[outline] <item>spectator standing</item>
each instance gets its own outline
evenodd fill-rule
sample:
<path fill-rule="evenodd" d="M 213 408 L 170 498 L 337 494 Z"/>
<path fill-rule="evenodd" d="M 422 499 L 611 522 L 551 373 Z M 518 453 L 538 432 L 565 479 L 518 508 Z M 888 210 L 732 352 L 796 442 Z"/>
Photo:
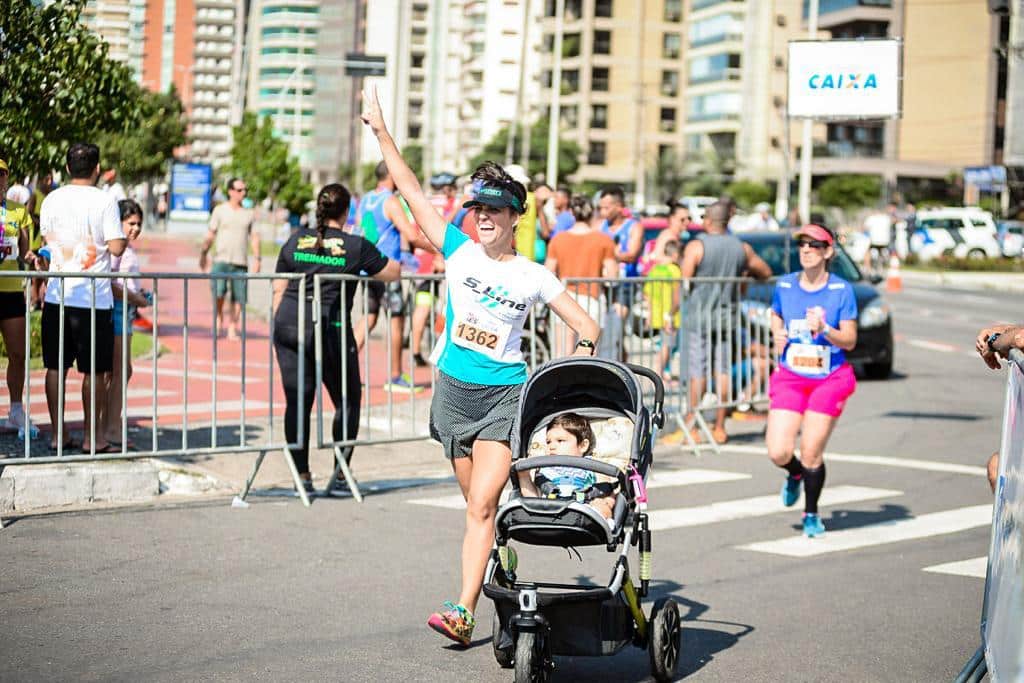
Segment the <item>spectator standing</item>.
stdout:
<path fill-rule="evenodd" d="M 375 171 L 377 182 L 376 189 L 365 194 L 360 203 L 355 232 L 372 243 L 388 258 L 402 262 L 403 241 L 408 249 L 418 248 L 434 250 L 429 243 L 411 223 L 395 190 L 395 184 L 385 163 L 381 160 Z M 382 307 L 390 313 L 390 361 L 391 375 L 384 387 L 390 391 L 412 392 L 416 390 L 412 377 L 404 373 L 402 353 L 405 317 L 410 313 L 400 279 L 386 282 L 376 281 L 367 283 L 367 309 L 364 319 L 357 324 L 354 332 L 357 348 L 361 349 L 375 327 Z"/>
<path fill-rule="evenodd" d="M 136 309 L 148 306 L 150 301 L 140 287 L 138 278 L 126 278 L 111 282 L 114 305 L 112 310 L 113 330 L 113 367 L 109 377 L 106 408 L 104 412 L 105 435 L 107 443 L 115 449 L 121 450 L 123 445 L 121 428 L 123 410 L 126 406 L 122 387 L 126 388 L 133 373 L 131 354 L 131 338 Z M 133 200 L 126 199 L 118 202 L 122 228 L 128 242 L 122 254 L 111 259 L 111 272 L 117 273 L 138 274 L 140 270 L 139 260 L 132 245 L 142 232 L 143 212 L 141 206 Z M 123 349 L 128 346 L 127 366 L 122 368 Z M 129 442 L 123 450 L 134 450 L 134 445 Z M 126 299 L 128 303 L 126 316 L 123 303 Z"/>
<path fill-rule="evenodd" d="M 236 274 L 249 272 L 248 249 L 252 249 L 253 263 L 251 272 L 259 274 L 261 265 L 260 240 L 258 233 L 253 230 L 254 211 L 242 206 L 247 193 L 246 183 L 241 178 L 231 178 L 227 184 L 228 200 L 214 208 L 210 218 L 209 229 L 202 247 L 199 264 L 202 270 L 206 272 L 209 252 L 213 249 L 212 273 Z M 235 342 L 238 338 L 237 326 L 241 311 L 247 300 L 247 282 L 240 278 L 215 278 L 210 281 L 216 305 L 216 330 L 218 334 L 224 325 L 224 306 L 229 288 L 231 293 L 231 305 L 228 312 L 227 339 Z"/>
<path fill-rule="evenodd" d="M 699 281 L 693 284 L 687 302 L 688 353 L 691 415 L 700 403 L 707 387 L 709 376 L 714 375 L 719 403 L 727 399 L 729 392 L 733 345 L 739 335 L 735 327 L 738 285 L 734 282 Z M 704 218 L 704 232 L 688 243 L 683 253 L 681 272 L 682 278 L 738 278 L 748 273 L 761 280 L 771 276 L 771 269 L 748 245 L 726 231 L 730 208 L 726 203 L 720 201 L 708 206 Z M 726 408 L 717 409 L 712 435 L 717 444 L 724 444 L 728 438 L 725 430 Z M 693 435 L 698 441 L 701 433 L 694 429 Z"/>
<path fill-rule="evenodd" d="M 46 395 L 52 425 L 51 448 L 54 452 L 73 449 L 75 445 L 57 416 L 65 398 L 59 383 L 74 363 L 83 376 L 82 391 L 85 429 L 82 450 L 102 453 L 117 452 L 100 436 L 91 432 L 94 417 L 98 428 L 103 427 L 98 410 L 106 405 L 107 374 L 112 370 L 113 351 L 112 292 L 110 279 L 67 278 L 51 278 L 47 287 L 42 317 L 43 360 L 46 368 Z M 68 149 L 66 166 L 70 177 L 70 183 L 51 192 L 41 207 L 41 233 L 50 251 L 49 271 L 53 273 L 68 272 L 109 273 L 111 256 L 121 256 L 127 243 L 122 227 L 118 207 L 112 196 L 95 187 L 99 173 L 100 150 L 94 143 L 75 143 Z M 64 305 L 64 336 L 60 337 L 61 301 Z M 64 444 L 58 443 L 58 430 L 64 433 Z M 63 368 L 60 364 L 60 351 L 63 347 Z M 96 405 L 89 401 L 94 390 Z M 95 386 L 90 374 L 95 373 Z M 90 345 L 94 334 L 95 347 Z M 93 313 L 96 327 L 92 328 Z"/>
<path fill-rule="evenodd" d="M 561 279 L 572 278 L 612 278 L 616 276 L 617 266 L 614 243 L 610 237 L 591 227 L 590 220 L 593 214 L 593 208 L 588 198 L 579 194 L 571 199 L 570 208 L 576 222 L 572 228 L 552 238 L 548 250 L 545 266 Z M 605 304 L 601 295 L 603 287 L 600 282 L 587 283 L 574 283 L 567 285 L 567 291 L 593 320 L 599 320 Z M 576 347 L 576 333 L 560 318 L 554 315 L 553 326 L 553 343 L 552 356 L 557 357 L 567 355 Z"/>
<path fill-rule="evenodd" d="M 565 185 L 558 187 L 553 197 L 553 202 L 555 213 L 554 225 L 550 236 L 552 239 L 559 234 L 568 230 L 575 226 L 576 220 L 570 208 L 570 202 L 572 198 L 571 190 Z"/>
<path fill-rule="evenodd" d="M 676 335 L 672 333 L 680 328 L 680 317 L 678 311 L 673 314 L 673 290 L 678 287 L 678 282 L 667 282 L 666 280 L 678 281 L 681 277 L 681 270 L 679 265 L 680 245 L 678 241 L 668 241 L 663 247 L 661 259 L 650 269 L 646 276 L 650 281 L 644 284 L 644 295 L 648 302 L 650 314 L 649 326 L 654 331 L 659 333 L 661 346 L 659 353 L 660 362 L 658 368 L 667 382 L 673 379 L 668 369 L 669 363 L 676 344 Z"/>
<path fill-rule="evenodd" d="M 688 236 L 683 233 L 691 229 L 690 214 L 689 210 L 685 205 L 672 203 L 670 210 L 666 227 L 660 231 L 655 239 L 648 242 L 644 248 L 644 254 L 641 260 L 641 272 L 645 275 L 649 275 L 651 269 L 665 262 L 665 246 L 671 242 L 677 242 L 677 247 L 687 241 Z"/>
<path fill-rule="evenodd" d="M 118 202 L 128 198 L 123 185 L 117 179 L 117 172 L 115 168 L 110 168 L 101 175 L 101 188 L 110 195 Z"/>
<path fill-rule="evenodd" d="M 748 218 L 746 225 L 746 229 L 752 231 L 761 231 L 768 230 L 775 231 L 779 230 L 779 224 L 771 214 L 771 205 L 766 202 L 761 202 L 755 206 L 755 213 Z"/>
<path fill-rule="evenodd" d="M 602 222 L 599 230 L 612 238 L 616 245 L 616 258 L 620 265 L 618 276 L 623 277 L 636 277 L 640 275 L 638 262 L 643 246 L 643 228 L 639 221 L 626 215 L 624 192 L 620 187 L 614 186 L 603 189 L 599 199 L 599 211 Z M 635 293 L 631 284 L 622 284 L 611 288 L 611 314 L 606 317 L 598 355 L 619 360 L 625 360 L 625 352 L 623 346 L 623 322 L 633 302 Z"/>
<path fill-rule="evenodd" d="M 10 406 L 6 427 L 18 431 L 19 437 L 35 438 L 38 432 L 25 415 L 22 400 L 26 377 L 25 368 L 26 307 L 23 280 L 19 278 L 2 278 L 0 282 L 0 328 L 8 360 L 6 377 Z M 23 263 L 34 264 L 35 256 L 30 249 L 29 236 L 33 231 L 32 219 L 24 204 L 7 198 L 8 190 L 9 167 L 5 160 L 0 159 L 0 262 L 0 272 L 20 271 Z"/>

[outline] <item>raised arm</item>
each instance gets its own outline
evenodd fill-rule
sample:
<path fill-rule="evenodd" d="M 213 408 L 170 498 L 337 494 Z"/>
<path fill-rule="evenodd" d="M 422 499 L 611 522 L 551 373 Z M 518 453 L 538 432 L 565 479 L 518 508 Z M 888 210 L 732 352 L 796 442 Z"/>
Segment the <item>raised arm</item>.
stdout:
<path fill-rule="evenodd" d="M 369 126 L 378 141 L 384 161 L 397 188 L 407 202 L 416 222 L 429 241 L 440 251 L 443 247 L 446 228 L 446 223 L 432 206 L 420 187 L 419 181 L 402 157 L 396 144 L 387 129 L 383 117 L 376 88 L 363 93 L 363 111 L 360 119 Z"/>

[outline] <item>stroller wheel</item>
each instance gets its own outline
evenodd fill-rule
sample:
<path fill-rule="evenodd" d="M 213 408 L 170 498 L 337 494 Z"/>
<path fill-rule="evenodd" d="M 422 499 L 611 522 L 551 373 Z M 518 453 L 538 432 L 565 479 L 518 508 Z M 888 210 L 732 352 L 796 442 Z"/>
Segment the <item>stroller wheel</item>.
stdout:
<path fill-rule="evenodd" d="M 515 664 L 514 658 L 515 656 L 515 645 L 510 636 L 502 633 L 500 617 L 496 609 L 494 613 L 492 624 L 492 645 L 495 658 L 498 664 L 503 668 L 512 668 Z M 506 638 L 507 646 L 501 641 L 504 634 Z"/>
<path fill-rule="evenodd" d="M 515 669 L 515 683 L 547 683 L 550 675 L 544 638 L 541 634 L 523 631 L 519 633 L 516 640 L 515 659 L 514 665 Z"/>
<path fill-rule="evenodd" d="M 669 681 L 674 678 L 681 648 L 681 623 L 677 603 L 669 598 L 660 598 L 653 606 L 649 623 L 650 634 L 648 647 L 653 678 L 658 681 Z"/>

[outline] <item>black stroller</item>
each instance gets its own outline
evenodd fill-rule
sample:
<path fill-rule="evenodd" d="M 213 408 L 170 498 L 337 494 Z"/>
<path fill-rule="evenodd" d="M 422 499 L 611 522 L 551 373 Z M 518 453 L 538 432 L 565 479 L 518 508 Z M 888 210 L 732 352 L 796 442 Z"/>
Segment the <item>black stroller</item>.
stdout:
<path fill-rule="evenodd" d="M 660 376 L 647 368 L 596 358 L 571 357 L 547 363 L 534 373 L 522 390 L 517 421 L 512 437 L 511 497 L 496 513 L 496 540 L 485 575 L 483 592 L 494 601 L 493 648 L 499 665 L 515 669 L 516 682 L 547 681 L 553 666 L 553 655 L 598 656 L 615 654 L 629 643 L 648 649 L 653 676 L 661 682 L 674 676 L 681 644 L 681 623 L 677 604 L 670 598 L 657 599 L 648 618 L 643 612 L 639 600 L 647 595 L 650 578 L 651 539 L 647 521 L 645 480 L 652 460 L 652 447 L 657 428 L 662 425 L 664 390 Z M 606 545 L 608 551 L 618 553 L 607 588 L 518 581 L 508 559 L 508 543 L 513 540 L 528 545 L 570 547 Z M 531 438 L 560 414 L 572 412 L 586 417 L 592 422 L 614 419 L 632 427 L 620 466 L 594 458 L 543 455 L 530 457 Z M 613 515 L 608 521 L 593 507 L 576 499 L 521 496 L 518 473 L 542 467 L 559 466 L 587 469 L 617 482 Z M 634 585 L 627 558 L 630 545 L 639 544 L 639 586 Z M 645 408 L 639 374 L 652 382 L 655 390 L 653 414 Z"/>

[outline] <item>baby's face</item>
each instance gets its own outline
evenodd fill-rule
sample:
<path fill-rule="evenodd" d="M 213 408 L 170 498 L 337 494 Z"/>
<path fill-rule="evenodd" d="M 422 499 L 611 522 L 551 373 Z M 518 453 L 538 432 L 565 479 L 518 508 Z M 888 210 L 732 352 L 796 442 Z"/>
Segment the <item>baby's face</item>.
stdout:
<path fill-rule="evenodd" d="M 579 456 L 583 454 L 575 436 L 563 428 L 558 426 L 548 428 L 546 436 L 547 449 L 548 455 L 558 455 Z"/>

